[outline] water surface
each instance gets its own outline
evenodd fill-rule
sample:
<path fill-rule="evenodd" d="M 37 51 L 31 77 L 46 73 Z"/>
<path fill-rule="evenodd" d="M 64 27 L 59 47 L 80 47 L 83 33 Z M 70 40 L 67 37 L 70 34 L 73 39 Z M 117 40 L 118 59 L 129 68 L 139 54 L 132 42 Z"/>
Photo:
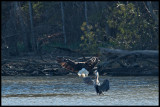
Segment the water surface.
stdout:
<path fill-rule="evenodd" d="M 46 77 L 44 76 L 38 77 L 40 76 L 34 77 L 24 77 L 18 76 L 20 77 L 12 76 L 5 76 L 3 77 L 2 78 L 2 85 L 1 89 L 2 93 L 2 105 L 158 105 L 159 103 L 159 88 L 158 83 L 159 81 L 157 76 L 142 76 L 136 77 L 132 76 L 118 77 L 100 76 L 100 82 L 102 83 L 104 79 L 106 79 L 107 78 L 110 82 L 110 90 L 104 93 L 104 95 L 97 95 L 93 86 L 91 86 L 84 84 L 82 78 L 81 78 L 77 76 L 50 76 Z"/>

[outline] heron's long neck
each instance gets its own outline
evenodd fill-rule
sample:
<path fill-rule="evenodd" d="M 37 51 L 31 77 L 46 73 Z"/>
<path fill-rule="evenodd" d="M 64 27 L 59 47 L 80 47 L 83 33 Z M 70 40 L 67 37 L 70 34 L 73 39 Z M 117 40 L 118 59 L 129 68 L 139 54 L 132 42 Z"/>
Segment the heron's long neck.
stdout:
<path fill-rule="evenodd" d="M 96 83 L 98 86 L 99 82 L 99 74 L 97 74 L 96 79 Z"/>

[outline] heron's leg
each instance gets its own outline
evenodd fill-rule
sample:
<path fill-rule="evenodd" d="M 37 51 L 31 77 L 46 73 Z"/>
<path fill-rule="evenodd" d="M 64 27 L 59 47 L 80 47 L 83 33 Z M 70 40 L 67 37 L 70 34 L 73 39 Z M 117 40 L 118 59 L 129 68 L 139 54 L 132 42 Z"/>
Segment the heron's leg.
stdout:
<path fill-rule="evenodd" d="M 103 92 L 100 92 L 99 95 L 104 95 Z"/>
<path fill-rule="evenodd" d="M 96 94 L 99 95 L 98 91 Z"/>
<path fill-rule="evenodd" d="M 101 94 L 104 95 L 103 91 Z"/>

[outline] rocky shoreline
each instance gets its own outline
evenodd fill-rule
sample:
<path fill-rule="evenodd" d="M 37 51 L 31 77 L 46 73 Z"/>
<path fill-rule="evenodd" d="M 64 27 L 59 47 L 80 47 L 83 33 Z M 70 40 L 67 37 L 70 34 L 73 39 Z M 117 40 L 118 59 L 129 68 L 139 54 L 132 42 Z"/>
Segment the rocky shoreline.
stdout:
<path fill-rule="evenodd" d="M 40 57 L 36 56 L 37 57 L 34 56 L 30 57 L 19 57 L 7 59 L 2 59 L 1 62 L 1 75 L 4 76 L 55 76 L 72 75 L 76 75 L 76 73 L 69 71 L 61 67 L 61 66 L 56 60 L 56 56 L 51 57 L 47 57 L 43 56 L 43 59 L 46 59 L 44 60 L 43 61 Z M 100 75 L 117 76 L 158 76 L 158 72 L 159 73 L 157 69 L 156 70 L 146 71 L 148 72 L 141 70 L 138 71 L 134 70 L 130 70 L 127 67 L 125 71 L 117 68 L 114 69 L 108 69 L 100 71 Z M 82 58 L 78 57 L 68 57 L 70 58 L 74 59 L 72 60 L 82 61 Z M 88 58 L 90 58 L 89 56 Z"/>
<path fill-rule="evenodd" d="M 31 58 L 20 58 L 8 59 L 2 60 L 2 65 L 1 72 L 2 76 L 39 76 L 56 75 L 65 75 L 69 73 L 68 71 L 67 71 L 58 64 L 55 60 L 56 59 L 45 59 L 45 61 L 42 60 L 37 58 L 29 57 Z"/>

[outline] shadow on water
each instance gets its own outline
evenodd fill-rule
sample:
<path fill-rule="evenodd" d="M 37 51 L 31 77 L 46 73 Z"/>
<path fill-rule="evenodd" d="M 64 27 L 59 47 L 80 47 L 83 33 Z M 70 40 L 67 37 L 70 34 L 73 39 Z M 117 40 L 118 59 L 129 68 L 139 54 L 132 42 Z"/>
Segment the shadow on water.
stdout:
<path fill-rule="evenodd" d="M 9 95 L 11 94 L 7 95 L 3 95 L 2 97 L 48 97 L 61 96 L 65 96 L 63 97 L 68 96 L 72 96 L 79 95 L 81 94 L 69 94 L 59 93 L 55 93 L 53 94 L 13 94 Z"/>
<path fill-rule="evenodd" d="M 2 97 L 6 98 L 15 97 L 25 97 L 23 98 L 28 97 L 26 98 L 31 97 L 75 97 L 76 96 L 81 97 L 85 97 L 83 98 L 88 97 L 99 97 L 104 96 L 102 97 L 108 96 L 110 95 L 104 95 L 106 94 L 101 95 L 97 95 L 96 93 L 87 94 L 84 94 L 80 93 L 82 94 L 76 93 L 71 93 L 73 94 L 65 93 L 55 93 L 53 94 L 13 94 L 3 95 Z"/>

